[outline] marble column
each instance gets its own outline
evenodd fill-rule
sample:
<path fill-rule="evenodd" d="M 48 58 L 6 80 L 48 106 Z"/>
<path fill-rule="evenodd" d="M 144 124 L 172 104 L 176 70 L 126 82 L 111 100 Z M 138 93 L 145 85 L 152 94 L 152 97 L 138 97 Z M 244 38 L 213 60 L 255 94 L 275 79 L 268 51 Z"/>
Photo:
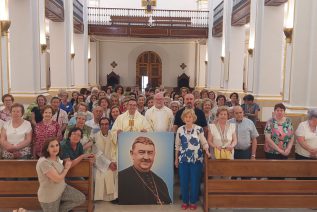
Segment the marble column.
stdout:
<path fill-rule="evenodd" d="M 50 63 L 51 83 L 50 92 L 56 92 L 59 88 L 70 89 L 74 86 L 74 61 L 76 54 L 74 46 L 73 31 L 73 1 L 64 1 L 64 22 L 56 22 L 50 21 Z"/>
<path fill-rule="evenodd" d="M 287 45 L 285 57 L 285 72 L 284 95 L 284 101 L 287 107 L 287 114 L 305 114 L 308 108 L 317 107 L 317 97 L 315 93 L 317 89 L 317 82 L 316 84 L 317 74 L 316 70 L 317 68 L 317 43 L 316 39 L 317 35 L 317 15 L 315 11 L 317 10 L 317 2 L 313 0 L 309 0 L 305 1 L 295 1 L 295 10 L 294 23 L 292 37 L 292 42 L 285 44 Z"/>
<path fill-rule="evenodd" d="M 23 1 L 17 0 L 13 0 L 9 2 L 9 11 L 11 23 L 10 32 L 10 70 L 9 81 L 10 79 L 9 89 L 12 94 L 18 98 L 21 97 L 24 102 L 34 101 L 34 97 L 39 94 L 47 94 L 45 75 L 46 71 L 46 57 L 41 50 L 41 33 L 43 30 L 45 20 L 44 13 L 44 3 L 40 1 L 27 0 Z"/>

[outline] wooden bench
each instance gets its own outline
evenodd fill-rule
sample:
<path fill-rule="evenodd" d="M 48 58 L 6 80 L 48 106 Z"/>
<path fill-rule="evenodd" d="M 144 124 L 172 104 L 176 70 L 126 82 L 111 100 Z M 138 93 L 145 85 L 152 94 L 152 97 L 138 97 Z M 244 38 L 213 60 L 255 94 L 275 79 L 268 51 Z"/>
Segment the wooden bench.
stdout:
<path fill-rule="evenodd" d="M 149 17 L 132 16 L 110 16 L 111 20 L 111 22 L 113 25 L 118 24 L 123 24 L 127 25 L 134 24 L 143 24 L 147 25 L 149 22 Z"/>
<path fill-rule="evenodd" d="M 256 159 L 263 159 L 267 158 L 265 156 L 264 148 L 264 144 L 259 143 L 257 144 Z M 290 153 L 288 157 L 291 159 L 295 159 L 295 145 L 293 145 L 293 146 Z"/>
<path fill-rule="evenodd" d="M 189 17 L 152 17 L 153 23 L 155 25 L 171 25 L 169 26 L 178 25 L 183 25 L 187 26 L 191 24 L 191 18 Z"/>
<path fill-rule="evenodd" d="M 209 160 L 205 160 L 204 199 L 204 211 L 207 212 L 209 208 L 317 208 L 317 180 L 296 180 L 297 177 L 317 177 L 317 161 L 305 161 L 287 160 L 283 161 L 269 160 Z M 284 180 L 233 180 L 229 179 L 230 176 L 253 177 L 288 177 Z M 215 179 L 220 176 L 228 177 L 225 179 Z"/>
<path fill-rule="evenodd" d="M 37 177 L 36 166 L 37 160 L 0 160 L 0 210 L 10 210 L 19 208 L 23 208 L 29 210 L 37 210 L 41 209 L 40 205 L 38 201 L 37 194 L 39 183 Z M 67 177 L 81 177 L 86 180 L 75 180 L 67 181 L 66 183 L 76 188 L 82 192 L 86 195 L 86 203 L 75 209 L 85 210 L 92 212 L 94 207 L 93 202 L 93 171 L 92 163 L 88 160 L 84 160 L 74 167 L 68 172 Z"/>

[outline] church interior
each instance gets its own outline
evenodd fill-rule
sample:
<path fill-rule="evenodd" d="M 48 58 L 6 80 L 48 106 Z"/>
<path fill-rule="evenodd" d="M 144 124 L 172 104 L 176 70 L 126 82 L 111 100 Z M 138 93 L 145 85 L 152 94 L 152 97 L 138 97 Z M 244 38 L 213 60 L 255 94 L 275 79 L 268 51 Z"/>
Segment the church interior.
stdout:
<path fill-rule="evenodd" d="M 147 87 L 162 88 L 170 92 L 186 87 L 200 91 L 204 89 L 228 97 L 233 92 L 239 94 L 241 103 L 243 96 L 250 94 L 254 96 L 254 101 L 260 106 L 259 121 L 264 122 L 271 118 L 275 103 L 282 103 L 286 106 L 285 115 L 291 119 L 295 128 L 306 119 L 307 110 L 317 107 L 317 97 L 314 93 L 317 89 L 317 83 L 313 83 L 317 76 L 317 0 L 311 0 L 44 0 L 0 0 L 0 81 L 1 95 L 10 94 L 14 96 L 16 102 L 22 103 L 25 107 L 33 103 L 38 95 L 43 95 L 49 99 L 56 95 L 62 89 L 70 93 L 85 88 L 115 86 L 120 84 L 125 88 L 129 87 L 134 91 L 144 92 Z M 97 202 L 94 211 L 150 211 L 177 211 L 181 209 L 177 206 L 150 206 L 146 208 L 141 207 L 115 206 Z"/>

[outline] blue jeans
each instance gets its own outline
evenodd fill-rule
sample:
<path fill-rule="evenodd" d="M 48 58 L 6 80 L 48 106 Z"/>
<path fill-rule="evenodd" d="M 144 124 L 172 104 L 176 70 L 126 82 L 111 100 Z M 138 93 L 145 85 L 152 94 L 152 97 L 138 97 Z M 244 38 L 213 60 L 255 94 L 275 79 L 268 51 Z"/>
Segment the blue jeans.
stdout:
<path fill-rule="evenodd" d="M 202 174 L 202 168 L 203 166 L 201 162 L 191 163 L 184 162 L 180 163 L 179 164 L 179 172 L 180 182 L 181 194 L 183 203 L 189 203 L 194 204 L 198 201 L 199 193 L 200 182 Z"/>

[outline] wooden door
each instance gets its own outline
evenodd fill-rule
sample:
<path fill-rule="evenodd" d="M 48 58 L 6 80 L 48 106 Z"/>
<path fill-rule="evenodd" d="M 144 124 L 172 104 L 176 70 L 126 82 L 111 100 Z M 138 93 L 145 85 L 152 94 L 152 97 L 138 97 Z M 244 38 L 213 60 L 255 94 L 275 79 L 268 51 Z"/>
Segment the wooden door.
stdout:
<path fill-rule="evenodd" d="M 147 76 L 150 87 L 159 87 L 162 83 L 162 66 L 161 59 L 157 53 L 150 51 L 146 51 L 148 52 L 144 52 L 138 57 L 136 66 L 136 85 L 142 88 L 142 76 Z"/>

